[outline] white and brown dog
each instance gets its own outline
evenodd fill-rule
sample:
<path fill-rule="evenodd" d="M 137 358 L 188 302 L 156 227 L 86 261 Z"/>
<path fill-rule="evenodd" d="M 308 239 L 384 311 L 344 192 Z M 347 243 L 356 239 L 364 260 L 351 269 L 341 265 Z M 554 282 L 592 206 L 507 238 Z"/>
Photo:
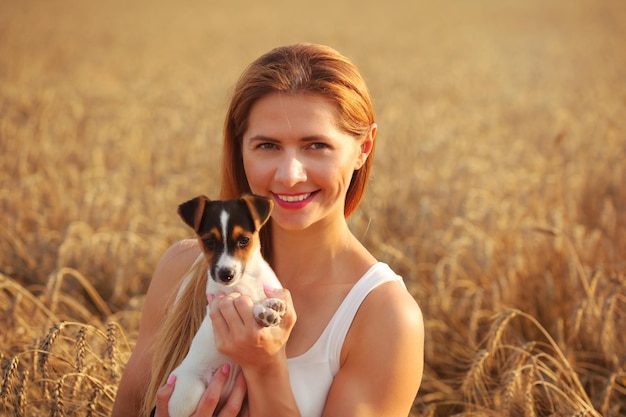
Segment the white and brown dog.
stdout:
<path fill-rule="evenodd" d="M 286 303 L 281 299 L 266 298 L 264 290 L 264 284 L 274 288 L 283 288 L 270 266 L 262 257 L 260 249 L 259 230 L 269 219 L 273 205 L 272 199 L 254 195 L 244 195 L 237 199 L 213 201 L 202 195 L 180 205 L 177 211 L 184 221 L 196 232 L 201 249 L 208 262 L 208 277 L 206 289 L 207 298 L 221 291 L 225 293 L 236 292 L 250 296 L 254 302 L 254 315 L 261 326 L 277 326 L 286 310 Z M 231 360 L 217 351 L 212 326 L 207 307 L 207 314 L 192 341 L 188 354 L 178 367 L 171 373 L 176 376 L 175 389 L 169 401 L 169 416 L 174 417 L 188 417 L 195 411 L 201 397 L 214 373 L 226 363 L 231 365 L 229 379 L 222 393 L 220 407 L 231 391 L 240 368 Z"/>

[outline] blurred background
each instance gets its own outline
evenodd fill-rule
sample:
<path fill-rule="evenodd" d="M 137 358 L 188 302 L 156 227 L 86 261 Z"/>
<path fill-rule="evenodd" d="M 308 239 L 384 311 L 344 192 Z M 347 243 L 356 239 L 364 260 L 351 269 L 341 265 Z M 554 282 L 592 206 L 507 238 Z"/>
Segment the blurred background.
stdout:
<path fill-rule="evenodd" d="M 423 309 L 426 322 L 426 370 L 414 415 L 620 415 L 626 412 L 626 301 L 626 47 L 626 7 L 622 2 L 581 0 L 554 2 L 523 0 L 339 2 L 152 0 L 89 2 L 74 0 L 3 0 L 0 6 L 0 316 L 5 330 L 0 338 L 3 379 L 0 396 L 6 415 L 39 415 L 43 409 L 62 415 L 108 415 L 124 364 L 135 341 L 142 299 L 156 262 L 170 244 L 191 234 L 175 215 L 178 203 L 198 194 L 217 195 L 222 124 L 232 87 L 250 61 L 277 46 L 299 42 L 326 43 L 350 58 L 361 70 L 373 94 L 379 132 L 373 178 L 361 208 L 350 219 L 351 227 L 377 257 L 401 273 Z"/>

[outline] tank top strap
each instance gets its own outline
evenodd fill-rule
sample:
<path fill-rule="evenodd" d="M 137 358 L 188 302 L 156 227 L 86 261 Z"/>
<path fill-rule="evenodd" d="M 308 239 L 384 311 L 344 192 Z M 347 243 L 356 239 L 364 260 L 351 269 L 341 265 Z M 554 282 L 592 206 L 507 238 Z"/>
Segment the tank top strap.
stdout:
<path fill-rule="evenodd" d="M 397 282 L 406 288 L 402 278 L 398 275 L 385 263 L 379 262 L 371 267 L 357 282 L 349 292 L 337 310 L 328 326 L 329 333 L 322 336 L 328 338 L 327 342 L 329 349 L 331 363 L 330 363 L 333 374 L 337 373 L 340 367 L 340 354 L 346 337 L 355 316 L 362 303 L 365 299 L 374 289 L 383 284 L 389 282 Z"/>

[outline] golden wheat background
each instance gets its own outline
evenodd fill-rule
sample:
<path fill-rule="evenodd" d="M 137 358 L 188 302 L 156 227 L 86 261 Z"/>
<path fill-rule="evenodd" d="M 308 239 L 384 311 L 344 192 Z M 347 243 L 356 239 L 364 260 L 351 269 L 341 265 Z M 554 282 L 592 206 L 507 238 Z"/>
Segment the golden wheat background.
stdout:
<path fill-rule="evenodd" d="M 362 70 L 374 94 L 379 130 L 374 176 L 361 209 L 351 219 L 351 227 L 376 255 L 402 273 L 424 312 L 426 327 L 426 370 L 412 415 L 445 416 L 616 416 L 626 414 L 626 7 L 622 1 L 450 0 L 362 2 L 358 1 L 164 1 L 3 0 L 0 7 L 0 350 L 2 373 L 0 414 L 10 416 L 109 415 L 122 370 L 135 340 L 144 291 L 158 258 L 171 243 L 190 234 L 176 215 L 177 203 L 200 193 L 216 196 L 222 121 L 231 88 L 245 64 L 275 46 L 302 41 L 328 43 L 352 59 Z"/>

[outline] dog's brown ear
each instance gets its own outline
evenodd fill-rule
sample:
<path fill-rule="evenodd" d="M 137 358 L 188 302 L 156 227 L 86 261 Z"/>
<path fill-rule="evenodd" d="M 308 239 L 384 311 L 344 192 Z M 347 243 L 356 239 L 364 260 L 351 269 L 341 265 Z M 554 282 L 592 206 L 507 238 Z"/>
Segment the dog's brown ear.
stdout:
<path fill-rule="evenodd" d="M 209 198 L 203 195 L 201 195 L 183 203 L 178 206 L 178 213 L 184 222 L 189 226 L 195 231 L 198 232 L 205 206 L 210 202 Z"/>
<path fill-rule="evenodd" d="M 240 199 L 246 203 L 253 218 L 258 231 L 268 220 L 274 205 L 273 201 L 267 197 L 249 194 L 241 195 Z"/>

